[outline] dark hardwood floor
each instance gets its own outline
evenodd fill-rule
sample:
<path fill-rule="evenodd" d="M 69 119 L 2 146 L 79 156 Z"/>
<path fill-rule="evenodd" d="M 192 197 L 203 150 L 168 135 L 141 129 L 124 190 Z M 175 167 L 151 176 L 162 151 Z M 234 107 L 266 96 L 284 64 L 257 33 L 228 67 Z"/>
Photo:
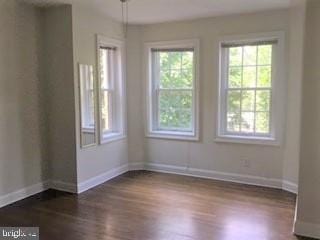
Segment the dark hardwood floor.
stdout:
<path fill-rule="evenodd" d="M 0 226 L 40 226 L 40 240 L 182 240 L 294 240 L 299 239 L 292 234 L 292 228 L 294 216 L 295 196 L 283 191 L 203 179 L 142 171 L 127 173 L 80 195 L 74 195 L 51 190 L 22 201 L 4 208 L 0 209 Z"/>

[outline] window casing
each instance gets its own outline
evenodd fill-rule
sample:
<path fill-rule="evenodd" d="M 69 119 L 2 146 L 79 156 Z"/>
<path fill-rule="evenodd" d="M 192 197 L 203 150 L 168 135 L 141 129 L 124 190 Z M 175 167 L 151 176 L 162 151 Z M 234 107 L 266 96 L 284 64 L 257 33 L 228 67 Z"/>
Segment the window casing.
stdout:
<path fill-rule="evenodd" d="M 99 87 L 99 115 L 100 143 L 105 143 L 116 140 L 121 139 L 125 137 L 125 86 L 123 68 L 124 70 L 124 42 L 99 36 L 97 38 L 98 71 Z"/>
<path fill-rule="evenodd" d="M 283 33 L 269 33 L 245 38 L 245 36 L 238 40 L 230 39 L 220 42 L 220 79 L 219 96 L 218 133 L 217 140 L 221 141 L 242 142 L 247 143 L 279 145 L 281 134 L 281 126 L 283 122 L 284 102 L 285 98 L 284 85 L 285 76 L 283 74 L 285 65 L 283 57 Z"/>
<path fill-rule="evenodd" d="M 148 114 L 147 119 L 148 123 L 147 136 L 163 138 L 189 140 L 198 140 L 198 52 L 199 44 L 197 40 L 190 40 L 186 41 L 154 43 L 146 44 L 146 56 L 148 69 L 148 95 L 147 99 L 148 105 Z"/>

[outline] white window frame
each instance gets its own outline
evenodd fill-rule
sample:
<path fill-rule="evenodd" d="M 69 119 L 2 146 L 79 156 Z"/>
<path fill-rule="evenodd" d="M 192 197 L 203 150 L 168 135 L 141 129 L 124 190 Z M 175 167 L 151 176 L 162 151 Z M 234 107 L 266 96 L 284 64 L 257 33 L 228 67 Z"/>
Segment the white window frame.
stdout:
<path fill-rule="evenodd" d="M 217 124 L 215 142 L 225 142 L 251 144 L 266 145 L 280 146 L 283 140 L 285 116 L 286 96 L 286 69 L 285 46 L 285 33 L 281 31 L 277 32 L 250 34 L 239 36 L 230 36 L 222 37 L 219 42 L 219 83 Z M 229 43 L 237 43 L 267 41 L 271 41 L 273 40 L 277 40 L 277 44 L 273 46 L 272 69 L 271 101 L 270 112 L 271 115 L 270 120 L 270 136 L 259 136 L 242 134 L 240 133 L 234 134 L 226 132 L 226 124 L 227 98 L 225 89 L 227 81 L 226 68 L 228 63 L 223 61 L 227 59 L 224 55 L 225 49 L 222 48 L 222 44 Z"/>
<path fill-rule="evenodd" d="M 125 44 L 123 40 L 114 39 L 99 35 L 97 35 L 97 62 L 98 82 L 97 86 L 98 92 L 98 114 L 99 144 L 104 144 L 120 140 L 126 138 L 126 90 L 125 57 Z M 109 131 L 104 133 L 102 127 L 102 113 L 101 108 L 102 106 L 101 101 L 102 93 L 101 86 L 100 51 L 99 53 L 100 47 L 108 47 L 116 49 L 116 57 L 115 55 L 116 62 L 114 76 L 115 81 L 111 84 L 112 86 L 112 90 L 108 90 L 113 92 L 111 102 L 111 109 L 109 110 L 111 113 L 111 118 L 110 120 L 113 128 Z"/>
<path fill-rule="evenodd" d="M 150 42 L 144 44 L 145 53 L 144 62 L 144 66 L 146 74 L 146 104 L 147 108 L 146 113 L 146 137 L 153 138 L 173 139 L 178 140 L 199 141 L 199 76 L 199 55 L 200 41 L 197 39 L 192 39 L 190 40 L 169 41 L 159 42 Z M 153 106 L 154 91 L 153 87 L 152 68 L 152 48 L 161 49 L 179 49 L 194 48 L 194 65 L 193 100 L 192 112 L 193 114 L 192 118 L 193 120 L 192 127 L 192 131 L 189 132 L 185 131 L 176 131 L 162 130 L 154 128 L 156 124 L 153 114 L 155 106 Z"/>

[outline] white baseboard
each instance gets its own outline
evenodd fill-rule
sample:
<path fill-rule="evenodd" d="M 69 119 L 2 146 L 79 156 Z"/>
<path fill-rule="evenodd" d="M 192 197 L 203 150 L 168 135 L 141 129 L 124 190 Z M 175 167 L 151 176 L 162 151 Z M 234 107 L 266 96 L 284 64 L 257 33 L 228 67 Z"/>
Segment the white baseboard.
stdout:
<path fill-rule="evenodd" d="M 147 170 L 156 172 L 160 172 L 184 175 L 205 178 L 217 180 L 233 182 L 252 185 L 268 187 L 286 190 L 290 192 L 297 193 L 297 185 L 287 181 L 283 181 L 279 179 L 272 179 L 254 176 L 228 173 L 207 170 L 160 164 L 139 162 L 141 163 L 129 163 L 113 169 L 93 178 L 87 180 L 78 184 L 65 182 L 57 180 L 50 180 L 46 182 L 37 184 L 31 186 L 3 196 L 0 196 L 0 207 L 2 207 L 23 199 L 46 190 L 50 188 L 51 189 L 73 193 L 82 193 L 111 179 L 129 171 L 142 170 Z"/>
<path fill-rule="evenodd" d="M 298 192 L 298 185 L 289 181 L 283 180 L 282 183 L 282 189 L 292 193 L 297 194 Z"/>
<path fill-rule="evenodd" d="M 30 186 L 11 193 L 7 194 L 3 196 L 0 196 L 0 208 L 13 203 L 21 200 L 26 198 L 44 191 L 48 189 L 49 187 L 49 183 L 47 182 L 44 182 L 36 184 Z"/>
<path fill-rule="evenodd" d="M 221 172 L 214 171 L 201 169 L 191 168 L 176 166 L 160 164 L 148 163 L 145 168 L 147 170 L 158 172 L 170 173 L 191 176 L 211 179 L 238 183 L 259 186 L 274 188 L 279 189 L 283 189 L 290 192 L 295 193 L 297 192 L 297 187 L 295 184 L 285 181 L 285 183 L 280 179 L 276 179 L 247 175 L 238 174 Z"/>
<path fill-rule="evenodd" d="M 88 190 L 105 182 L 111 179 L 129 171 L 129 166 L 130 165 L 126 164 L 119 167 L 113 169 L 102 174 L 87 180 L 78 184 L 77 191 L 77 193 L 82 193 Z"/>
<path fill-rule="evenodd" d="M 320 239 L 320 224 L 309 223 L 298 221 L 296 221 L 294 225 L 294 233 L 299 236 L 309 237 L 311 238 Z"/>
<path fill-rule="evenodd" d="M 57 180 L 51 180 L 50 179 L 49 184 L 50 189 L 52 189 L 65 192 L 73 193 L 77 193 L 77 185 L 74 183 L 70 183 Z"/>
<path fill-rule="evenodd" d="M 135 171 L 142 170 L 146 170 L 145 165 L 145 163 L 143 162 L 139 162 L 137 163 L 129 163 L 129 171 Z"/>

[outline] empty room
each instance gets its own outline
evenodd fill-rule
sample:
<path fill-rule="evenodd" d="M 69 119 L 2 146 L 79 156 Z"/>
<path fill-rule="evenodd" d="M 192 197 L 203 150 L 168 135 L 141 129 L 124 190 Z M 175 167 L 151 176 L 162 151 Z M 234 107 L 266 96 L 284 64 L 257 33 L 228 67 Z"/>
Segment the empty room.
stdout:
<path fill-rule="evenodd" d="M 43 240 L 297 240 L 320 239 L 320 93 L 320 0 L 0 0 L 0 240 Z"/>

